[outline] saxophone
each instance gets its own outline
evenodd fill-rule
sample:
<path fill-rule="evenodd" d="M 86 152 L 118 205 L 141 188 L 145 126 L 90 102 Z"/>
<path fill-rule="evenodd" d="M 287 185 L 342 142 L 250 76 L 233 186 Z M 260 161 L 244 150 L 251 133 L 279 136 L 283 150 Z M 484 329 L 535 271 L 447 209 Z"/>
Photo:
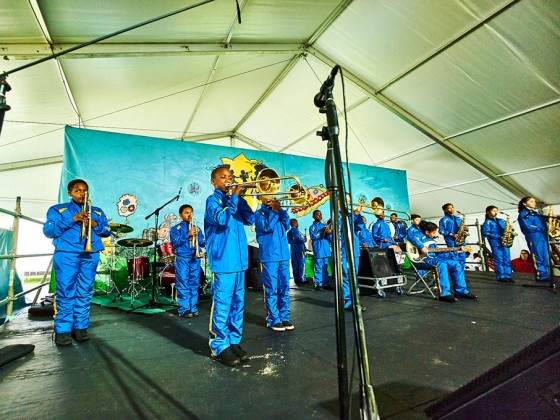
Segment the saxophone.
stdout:
<path fill-rule="evenodd" d="M 512 247 L 514 239 L 514 237 L 518 235 L 513 231 L 509 216 L 508 214 L 501 212 L 499 212 L 506 215 L 505 227 L 503 233 L 501 237 L 501 243 L 503 247 L 507 247 L 508 248 Z"/>
<path fill-rule="evenodd" d="M 556 217 L 552 208 L 551 206 L 549 210 L 548 225 L 548 232 L 550 237 L 552 238 L 556 238 L 560 237 L 560 220 Z"/>
<path fill-rule="evenodd" d="M 467 236 L 469 235 L 468 228 L 468 227 L 465 222 L 466 216 L 466 215 L 458 211 L 455 211 L 460 214 L 461 214 L 462 218 L 462 220 L 458 230 L 456 234 L 455 241 L 456 246 L 460 246 L 464 244 Z"/>

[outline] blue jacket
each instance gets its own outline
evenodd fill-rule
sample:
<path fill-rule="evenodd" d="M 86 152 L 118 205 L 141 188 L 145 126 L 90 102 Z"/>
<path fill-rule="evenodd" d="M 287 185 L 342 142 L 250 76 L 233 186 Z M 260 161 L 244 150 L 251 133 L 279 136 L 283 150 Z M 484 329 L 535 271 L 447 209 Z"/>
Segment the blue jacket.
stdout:
<path fill-rule="evenodd" d="M 211 270 L 215 273 L 231 273 L 243 271 L 248 268 L 248 243 L 244 225 L 251 226 L 254 221 L 254 214 L 244 198 L 234 195 L 230 197 L 225 195 L 219 189 L 207 198 L 204 222 L 204 229 L 206 240 L 206 246 Z"/>
<path fill-rule="evenodd" d="M 455 234 L 457 233 L 462 222 L 462 217 L 454 215 L 445 215 L 439 222 L 439 233 L 443 236 L 446 243 L 448 247 L 454 247 L 456 246 L 454 237 L 450 236 L 450 234 Z"/>
<path fill-rule="evenodd" d="M 281 209 L 277 212 L 272 211 L 269 207 L 263 205 L 255 212 L 255 223 L 256 237 L 259 244 L 259 254 L 261 263 L 290 260 L 290 254 L 286 232 L 290 226 L 289 222 L 290 220 L 287 210 Z"/>
<path fill-rule="evenodd" d="M 481 234 L 487 238 L 490 244 L 496 244 L 501 243 L 501 238 L 503 234 L 505 227 L 505 220 L 497 218 L 486 218 L 481 228 Z"/>
<path fill-rule="evenodd" d="M 183 221 L 178 224 L 172 227 L 170 231 L 170 240 L 175 250 L 175 254 L 179 256 L 194 257 L 196 253 L 196 249 L 193 247 L 191 247 L 191 237 L 189 236 L 190 224 Z M 198 237 L 198 245 L 199 247 L 198 251 L 200 251 L 200 248 L 205 246 L 205 240 L 201 230 L 199 228 Z"/>
<path fill-rule="evenodd" d="M 47 213 L 47 220 L 43 227 L 43 232 L 47 238 L 53 238 L 53 243 L 57 252 L 71 252 L 80 253 L 84 250 L 87 238 L 80 240 L 81 223 L 75 222 L 72 217 L 82 211 L 82 206 L 72 200 L 68 203 L 62 203 L 50 207 Z M 106 248 L 99 237 L 106 237 L 110 236 L 111 232 L 106 215 L 100 208 L 92 206 L 91 218 L 98 224 L 92 230 L 92 236 L 91 240 L 93 252 L 97 252 Z"/>
<path fill-rule="evenodd" d="M 537 210 L 530 210 L 525 208 L 519 213 L 518 218 L 518 222 L 521 230 L 523 234 L 527 237 L 536 234 L 547 234 L 547 230 L 545 224 L 541 215 Z"/>
<path fill-rule="evenodd" d="M 406 223 L 400 220 L 397 220 L 393 225 L 395 230 L 395 234 L 398 238 L 398 242 L 404 242 L 405 239 L 407 234 L 407 228 Z"/>
<path fill-rule="evenodd" d="M 366 230 L 365 225 L 359 232 L 359 236 L 360 248 L 364 243 L 367 247 L 371 248 L 376 246 L 373 240 L 373 238 L 371 233 L 372 232 L 367 229 Z"/>
<path fill-rule="evenodd" d="M 348 214 L 349 220 L 353 220 L 354 229 L 353 242 L 354 252 L 356 257 L 359 257 L 359 250 L 360 246 L 359 233 L 365 226 L 361 215 L 354 214 Z M 345 241 L 344 236 L 342 232 L 342 218 L 338 218 L 340 219 L 340 228 L 341 250 L 341 254 L 342 258 L 346 258 L 346 252 Z M 352 235 L 352 227 L 350 224 L 350 235 Z"/>
<path fill-rule="evenodd" d="M 407 229 L 407 239 L 411 244 L 420 249 L 424 248 L 424 244 L 421 240 L 424 235 L 424 234 L 417 226 L 413 225 L 411 227 Z"/>
<path fill-rule="evenodd" d="M 304 238 L 298 228 L 292 227 L 287 233 L 287 238 L 290 248 L 291 253 L 302 253 L 306 251 L 306 247 Z"/>
<path fill-rule="evenodd" d="M 392 237 L 390 228 L 388 224 L 382 219 L 378 219 L 375 223 L 372 228 L 372 232 L 373 240 L 380 246 L 384 248 L 388 247 L 392 245 L 396 245 L 395 241 Z M 388 240 L 388 242 L 383 242 L 384 238 Z"/>
<path fill-rule="evenodd" d="M 331 256 L 330 242 L 332 241 L 332 234 L 325 234 L 325 229 L 327 225 L 321 222 L 319 223 L 315 222 L 309 227 L 309 232 L 312 243 L 313 253 L 314 258 L 323 258 Z"/>

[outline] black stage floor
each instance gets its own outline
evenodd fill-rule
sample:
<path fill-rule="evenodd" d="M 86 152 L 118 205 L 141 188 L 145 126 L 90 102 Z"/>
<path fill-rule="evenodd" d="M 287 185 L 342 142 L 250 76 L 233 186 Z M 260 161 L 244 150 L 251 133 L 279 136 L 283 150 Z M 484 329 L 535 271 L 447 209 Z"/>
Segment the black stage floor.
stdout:
<path fill-rule="evenodd" d="M 13 344 L 32 344 L 36 346 L 34 353 L 5 365 L 0 371 L 0 418 L 166 418 L 198 418 L 202 419 L 235 418 L 297 419 L 338 417 L 338 396 L 333 292 L 293 287 L 292 292 L 292 321 L 296 328 L 291 332 L 274 332 L 264 327 L 264 310 L 261 291 L 247 291 L 243 347 L 253 356 L 248 363 L 230 369 L 208 358 L 208 323 L 210 300 L 201 304 L 199 318 L 182 319 L 172 311 L 149 316 L 92 306 L 91 341 L 62 348 L 53 345 L 50 320 L 30 320 L 24 312 L 0 329 L 1 347 Z M 479 295 L 478 301 L 463 301 L 453 304 L 434 301 L 429 295 L 399 296 L 390 292 L 384 301 L 374 296 L 362 296 L 362 302 L 367 308 L 364 318 L 372 382 L 380 414 L 383 419 L 408 419 L 425 418 L 424 409 L 436 400 L 465 384 L 558 326 L 559 320 L 559 297 L 548 290 L 522 287 L 520 280 L 514 285 L 497 283 L 490 273 L 468 273 L 470 289 Z M 351 313 L 346 313 L 348 344 L 352 343 Z M 353 380 L 355 407 L 357 382 Z M 359 418 L 355 408 L 352 417 Z"/>

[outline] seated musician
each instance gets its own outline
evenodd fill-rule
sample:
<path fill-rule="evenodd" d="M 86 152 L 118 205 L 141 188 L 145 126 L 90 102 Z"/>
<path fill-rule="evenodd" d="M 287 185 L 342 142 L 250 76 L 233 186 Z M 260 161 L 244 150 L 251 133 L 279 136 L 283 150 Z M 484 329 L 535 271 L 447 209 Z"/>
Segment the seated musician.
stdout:
<path fill-rule="evenodd" d="M 374 241 L 382 248 L 393 248 L 396 252 L 400 253 L 402 251 L 392 236 L 390 228 L 388 224 L 384 219 L 384 213 L 382 210 L 381 213 L 375 217 L 378 219 L 375 223 L 372 228 L 372 236 Z"/>
<path fill-rule="evenodd" d="M 420 221 L 419 227 L 423 235 L 419 238 L 415 236 L 418 240 L 416 243 L 423 247 L 417 247 L 422 258 L 420 263 L 412 262 L 418 269 L 435 269 L 439 278 L 438 290 L 439 296 L 439 300 L 450 303 L 455 303 L 457 298 L 472 299 L 476 299 L 477 295 L 473 294 L 468 290 L 465 279 L 464 272 L 459 262 L 448 254 L 447 256 L 432 251 L 438 248 L 435 239 L 438 232 L 438 226 L 431 222 Z M 453 284 L 454 293 L 451 292 L 451 288 L 450 279 Z"/>
<path fill-rule="evenodd" d="M 374 241 L 372 235 L 371 231 L 364 227 L 367 226 L 367 221 L 364 215 L 363 217 L 362 215 L 363 227 L 359 232 L 359 236 L 360 248 L 372 248 L 376 246 Z"/>
<path fill-rule="evenodd" d="M 407 230 L 407 224 L 403 221 L 398 219 L 397 213 L 392 213 L 390 216 L 390 223 L 394 231 L 393 236 L 394 241 L 398 244 L 405 242 Z"/>

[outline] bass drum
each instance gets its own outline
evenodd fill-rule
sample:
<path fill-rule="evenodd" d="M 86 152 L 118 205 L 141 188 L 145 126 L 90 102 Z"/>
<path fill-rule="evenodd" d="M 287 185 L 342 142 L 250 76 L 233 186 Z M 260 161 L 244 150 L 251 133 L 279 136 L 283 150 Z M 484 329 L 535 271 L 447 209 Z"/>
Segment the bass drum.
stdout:
<path fill-rule="evenodd" d="M 176 293 L 176 286 L 171 285 L 176 283 L 176 270 L 173 264 L 165 267 L 162 271 L 159 276 L 160 280 L 160 289 L 164 295 L 171 298 L 172 296 L 172 288 L 175 295 Z M 205 274 L 201 266 L 200 271 L 200 275 L 199 294 L 204 292 L 207 286 L 207 282 Z"/>

